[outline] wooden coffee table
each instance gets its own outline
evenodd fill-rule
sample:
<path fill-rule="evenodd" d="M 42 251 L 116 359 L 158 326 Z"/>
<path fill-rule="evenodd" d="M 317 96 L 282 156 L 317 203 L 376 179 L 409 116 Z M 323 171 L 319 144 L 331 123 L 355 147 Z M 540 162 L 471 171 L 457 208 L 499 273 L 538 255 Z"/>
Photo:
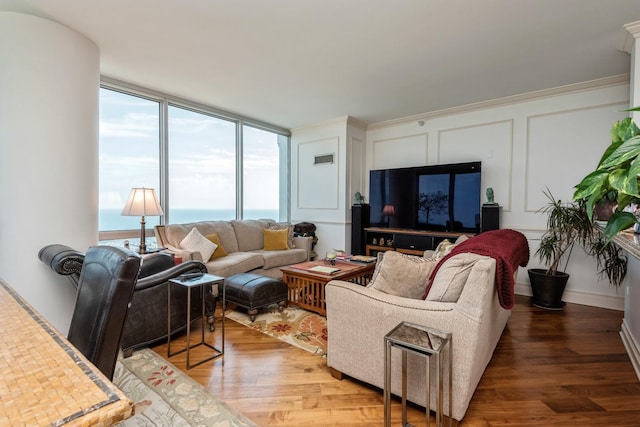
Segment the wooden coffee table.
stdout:
<path fill-rule="evenodd" d="M 326 316 L 325 299 L 325 285 L 332 280 L 338 280 L 349 281 L 364 286 L 368 284 L 373 274 L 375 267 L 375 262 L 369 263 L 360 263 L 344 261 L 336 261 L 336 265 L 329 265 L 322 260 L 317 261 L 310 261 L 281 268 L 283 275 L 282 280 L 288 285 L 288 303 Z M 330 274 L 311 271 L 308 270 L 316 266 L 334 267 L 340 270 Z"/>

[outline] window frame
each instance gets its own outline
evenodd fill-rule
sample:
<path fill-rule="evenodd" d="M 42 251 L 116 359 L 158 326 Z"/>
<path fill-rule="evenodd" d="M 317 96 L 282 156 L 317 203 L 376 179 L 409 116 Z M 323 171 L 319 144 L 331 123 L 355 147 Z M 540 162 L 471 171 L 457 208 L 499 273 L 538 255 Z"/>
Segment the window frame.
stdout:
<path fill-rule="evenodd" d="M 243 126 L 248 126 L 277 134 L 279 140 L 286 142 L 286 165 L 280 165 L 281 177 L 287 177 L 286 183 L 280 182 L 280 209 L 286 206 L 286 220 L 290 221 L 291 209 L 290 205 L 291 195 L 290 171 L 291 165 L 291 133 L 288 129 L 230 112 L 211 106 L 153 90 L 105 76 L 101 76 L 100 87 L 106 89 L 160 103 L 159 131 L 159 149 L 160 161 L 159 174 L 160 188 L 156 189 L 165 213 L 160 219 L 160 224 L 166 224 L 170 219 L 170 207 L 171 203 L 168 193 L 168 166 L 169 162 L 168 153 L 168 112 L 169 106 L 186 109 L 194 112 L 208 115 L 218 119 L 234 122 L 236 129 L 235 135 L 236 157 L 236 219 L 242 219 L 243 213 L 243 172 L 242 168 L 243 154 Z M 108 231 L 98 230 L 99 241 L 133 238 L 139 237 L 140 229 Z M 153 229 L 146 229 L 144 234 L 148 237 L 153 237 Z M 281 191 L 286 186 L 286 194 Z M 286 200 L 282 201 L 282 196 L 286 196 Z M 280 212 L 280 218 L 284 217 Z"/>

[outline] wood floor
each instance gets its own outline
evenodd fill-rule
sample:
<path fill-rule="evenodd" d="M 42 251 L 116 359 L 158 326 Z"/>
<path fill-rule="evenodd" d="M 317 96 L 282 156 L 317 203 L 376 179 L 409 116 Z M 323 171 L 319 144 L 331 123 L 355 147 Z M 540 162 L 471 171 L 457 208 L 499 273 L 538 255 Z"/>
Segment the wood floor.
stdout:
<path fill-rule="evenodd" d="M 622 312 L 567 303 L 564 311 L 546 311 L 528 306 L 528 298 L 518 297 L 510 319 L 491 361 L 480 382 L 461 426 L 640 426 L 640 384 L 626 353 L 619 334 L 622 318 Z M 223 357 L 186 371 L 184 353 L 170 358 L 171 362 L 228 404 L 261 426 L 383 426 L 382 391 L 349 379 L 338 381 L 331 376 L 324 359 L 227 319 L 226 324 L 226 353 Z M 409 407 L 409 423 L 415 425 L 425 425 L 424 413 L 418 407 Z M 393 425 L 401 425 L 401 416 L 399 400 L 393 400 Z M 166 356 L 166 343 L 153 348 L 158 354 Z"/>

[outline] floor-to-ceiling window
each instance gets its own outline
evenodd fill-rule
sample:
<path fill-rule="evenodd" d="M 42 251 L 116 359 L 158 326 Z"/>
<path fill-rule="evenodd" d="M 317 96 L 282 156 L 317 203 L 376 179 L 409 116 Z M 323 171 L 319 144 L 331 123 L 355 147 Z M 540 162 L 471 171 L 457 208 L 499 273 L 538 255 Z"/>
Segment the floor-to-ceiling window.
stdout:
<path fill-rule="evenodd" d="M 278 134 L 268 131 L 249 126 L 242 126 L 243 144 L 242 156 L 243 217 L 247 219 L 273 218 L 277 220 L 280 218 L 280 190 L 281 171 L 279 167 L 281 151 L 281 142 Z"/>
<path fill-rule="evenodd" d="M 132 187 L 148 187 L 158 189 L 160 184 L 160 105 L 158 101 L 113 90 L 100 88 L 99 163 L 99 231 L 112 232 L 122 230 L 140 229 L 140 217 L 122 216 L 121 213 Z M 159 223 L 159 217 L 146 217 L 147 228 Z"/>
<path fill-rule="evenodd" d="M 175 106 L 169 104 L 168 113 L 168 177 L 169 223 L 183 223 L 207 220 L 228 220 L 236 218 L 236 167 L 237 163 L 236 148 L 236 123 L 199 112 Z"/>
<path fill-rule="evenodd" d="M 289 135 L 286 130 L 219 110 L 123 83 L 110 81 L 100 88 L 100 154 L 99 219 L 101 240 L 130 239 L 134 245 L 139 234 L 140 218 L 123 216 L 121 212 L 132 187 L 151 187 L 156 189 L 165 213 L 164 217 L 147 217 L 147 236 L 152 236 L 153 225 L 160 223 L 181 223 L 208 220 L 215 220 L 271 218 L 280 221 L 288 221 L 289 203 L 288 177 L 289 173 Z"/>

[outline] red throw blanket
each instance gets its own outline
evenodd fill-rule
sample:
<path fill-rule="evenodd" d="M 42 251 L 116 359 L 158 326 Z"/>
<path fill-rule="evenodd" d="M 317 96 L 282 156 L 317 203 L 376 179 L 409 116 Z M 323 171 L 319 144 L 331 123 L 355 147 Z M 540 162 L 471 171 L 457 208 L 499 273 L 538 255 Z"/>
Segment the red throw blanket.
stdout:
<path fill-rule="evenodd" d="M 452 256 L 463 253 L 473 253 L 493 257 L 496 261 L 496 277 L 497 289 L 500 303 L 503 308 L 509 309 L 513 307 L 515 298 L 513 274 L 519 266 L 525 267 L 529 260 L 529 246 L 526 238 L 522 233 L 508 229 L 501 229 L 482 233 L 455 246 L 450 253 L 440 260 L 431 274 L 429 288 L 425 294 L 425 298 L 429 291 L 434 278 L 441 265 Z"/>

